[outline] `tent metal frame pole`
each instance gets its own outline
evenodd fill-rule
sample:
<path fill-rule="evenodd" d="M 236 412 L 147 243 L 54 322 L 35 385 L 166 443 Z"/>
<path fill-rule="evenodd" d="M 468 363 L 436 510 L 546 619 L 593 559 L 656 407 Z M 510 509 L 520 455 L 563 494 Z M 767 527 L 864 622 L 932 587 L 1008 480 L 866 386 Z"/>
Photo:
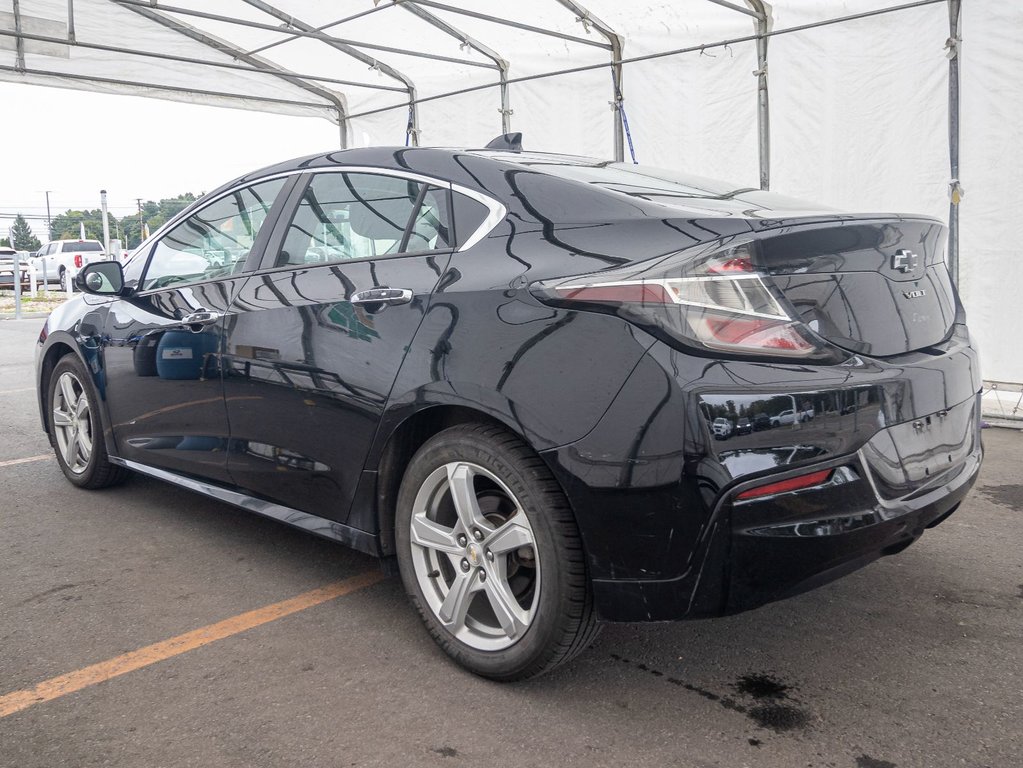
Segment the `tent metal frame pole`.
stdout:
<path fill-rule="evenodd" d="M 771 147 L 768 72 L 768 45 L 773 21 L 771 13 L 771 6 L 762 0 L 746 0 L 756 17 L 754 24 L 757 34 L 756 42 L 757 60 L 757 69 L 754 73 L 757 77 L 758 151 L 759 175 L 760 189 L 770 190 L 771 162 Z"/>
<path fill-rule="evenodd" d="M 948 122 L 950 169 L 950 197 L 948 251 L 949 272 L 954 285 L 958 286 L 960 274 L 959 253 L 959 205 L 963 194 L 959 179 L 960 121 L 960 84 L 961 28 L 961 0 L 948 0 L 950 38 L 947 43 L 949 58 L 948 90 L 949 94 L 948 111 Z"/>
<path fill-rule="evenodd" d="M 530 25 L 504 18 L 453 6 L 433 0 L 416 0 L 417 5 L 465 16 L 542 35 L 550 36 L 577 43 L 607 50 L 611 49 L 610 44 L 600 42 L 540 27 Z"/>
<path fill-rule="evenodd" d="M 0 71 L 11 72 L 26 75 L 48 77 L 57 80 L 73 80 L 110 85 L 121 85 L 129 87 L 167 91 L 172 93 L 193 94 L 246 101 L 257 103 L 277 104 L 318 109 L 335 109 L 332 105 L 321 102 L 310 102 L 270 97 L 266 97 L 196 88 L 148 83 L 128 80 L 37 69 L 20 69 L 15 66 L 0 65 Z"/>
<path fill-rule="evenodd" d="M 26 67 L 25 54 L 25 49 L 21 19 L 19 0 L 12 0 L 12 8 L 15 26 L 15 30 L 16 38 L 15 42 L 16 54 L 16 69 L 19 71 L 24 71 Z"/>
<path fill-rule="evenodd" d="M 727 1 L 728 0 L 708 0 L 708 2 L 727 8 L 752 17 L 759 20 L 761 18 L 761 14 L 756 10 L 751 10 Z"/>
<path fill-rule="evenodd" d="M 584 29 L 588 30 L 591 24 L 610 44 L 613 87 L 611 106 L 613 115 L 614 157 L 617 162 L 624 162 L 624 135 L 622 113 L 624 98 L 623 69 L 622 63 L 624 39 L 609 26 L 596 17 L 575 0 L 557 0 L 557 2 L 576 15 L 576 20 L 584 25 Z"/>
<path fill-rule="evenodd" d="M 417 92 L 414 82 L 408 76 L 387 64 L 348 44 L 329 36 L 321 36 L 321 41 L 341 52 L 364 63 L 390 77 L 403 83 L 408 93 L 408 101 L 409 117 L 406 135 L 411 146 L 418 146 L 420 133 Z M 242 0 L 247 4 L 287 24 L 294 29 L 308 33 L 313 27 L 263 0 Z M 347 125 L 348 116 L 342 121 Z M 342 147 L 347 147 L 347 141 Z"/>
<path fill-rule="evenodd" d="M 315 31 L 320 32 L 325 32 L 330 29 L 350 21 L 384 10 L 387 6 L 378 5 L 365 11 L 319 26 L 315 27 Z M 265 44 L 249 51 L 250 54 L 260 53 L 266 50 L 285 44 L 301 37 L 301 36 L 291 33 L 277 41 Z"/>
<path fill-rule="evenodd" d="M 461 45 L 477 52 L 490 59 L 497 67 L 499 72 L 500 92 L 500 113 L 502 117 L 502 133 L 509 133 L 511 129 L 510 124 L 510 119 L 512 112 L 510 108 L 507 82 L 510 65 L 508 61 L 486 45 L 421 7 L 415 2 L 408 0 L 392 0 L 394 6 L 403 8 L 422 20 L 459 41 Z"/>
<path fill-rule="evenodd" d="M 74 4 L 73 0 L 67 0 L 68 10 L 68 42 L 72 43 L 76 42 L 75 22 L 74 9 Z"/>
<path fill-rule="evenodd" d="M 314 26 L 305 24 L 306 29 L 300 29 L 294 24 L 289 23 L 295 18 L 290 14 L 281 11 L 282 17 L 277 17 L 290 28 L 288 33 L 298 37 L 305 37 L 328 43 L 339 43 L 354 48 L 361 48 L 470 66 L 485 68 L 497 68 L 493 64 L 446 56 L 408 49 L 334 37 L 316 30 Z M 244 19 L 158 3 L 154 0 L 110 0 L 118 5 L 142 7 L 161 11 L 166 14 L 188 16 L 266 31 L 281 33 L 281 25 L 271 25 Z"/>
<path fill-rule="evenodd" d="M 774 29 L 762 36 L 769 38 L 844 23 L 850 21 L 941 3 L 946 4 L 949 0 L 917 0 L 905 4 L 779 29 Z M 757 41 L 759 34 L 750 34 L 697 45 L 640 55 L 622 58 L 620 63 L 624 65 L 654 60 L 730 46 Z M 512 84 L 596 70 L 606 67 L 606 63 L 584 65 L 528 75 L 508 78 L 508 83 Z M 420 103 L 430 102 L 458 95 L 487 89 L 495 85 L 489 83 L 462 88 L 432 95 L 418 99 Z M 396 104 L 351 114 L 348 119 L 353 119 L 395 110 L 406 105 Z"/>
<path fill-rule="evenodd" d="M 216 61 L 167 53 L 128 48 L 121 46 L 87 42 L 27 33 L 22 33 L 21 37 L 28 41 L 65 45 L 72 45 L 79 48 L 171 61 L 267 75 L 268 71 L 265 67 L 254 66 L 233 61 Z M 404 93 L 406 89 L 398 86 L 391 86 L 332 78 L 321 75 L 314 75 L 284 70 L 280 70 L 292 76 L 308 81 L 318 82 L 392 92 Z M 0 37 L 17 37 L 17 32 L 0 29 Z"/>
<path fill-rule="evenodd" d="M 283 80 L 317 96 L 331 103 L 338 113 L 338 123 L 341 128 L 341 138 L 342 148 L 346 147 L 348 141 L 346 116 L 348 111 L 345 96 L 307 82 L 284 69 L 271 63 L 260 57 L 246 53 L 242 48 L 167 16 L 159 11 L 137 6 L 126 6 L 127 10 L 137 14 L 220 53 L 264 70 L 268 74 Z"/>

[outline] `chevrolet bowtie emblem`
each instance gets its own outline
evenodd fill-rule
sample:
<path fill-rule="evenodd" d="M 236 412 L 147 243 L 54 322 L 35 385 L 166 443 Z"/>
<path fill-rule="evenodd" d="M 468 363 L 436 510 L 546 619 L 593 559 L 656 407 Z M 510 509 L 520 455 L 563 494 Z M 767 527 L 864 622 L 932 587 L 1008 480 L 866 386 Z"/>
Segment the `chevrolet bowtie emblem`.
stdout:
<path fill-rule="evenodd" d="M 892 269 L 907 273 L 914 271 L 918 263 L 918 255 L 911 251 L 906 249 L 900 249 L 892 255 L 891 265 Z"/>

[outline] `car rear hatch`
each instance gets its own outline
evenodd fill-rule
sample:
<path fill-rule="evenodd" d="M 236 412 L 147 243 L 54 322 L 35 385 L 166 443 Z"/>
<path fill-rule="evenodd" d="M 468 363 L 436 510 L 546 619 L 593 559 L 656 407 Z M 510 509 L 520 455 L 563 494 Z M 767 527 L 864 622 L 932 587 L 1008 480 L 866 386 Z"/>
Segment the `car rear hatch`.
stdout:
<path fill-rule="evenodd" d="M 799 318 L 819 335 L 850 352 L 877 357 L 888 357 L 933 346 L 947 337 L 955 320 L 957 303 L 944 258 L 945 228 L 939 222 L 927 219 L 859 219 L 791 227 L 764 235 L 759 241 L 759 269 L 771 275 L 772 281 L 794 307 Z"/>

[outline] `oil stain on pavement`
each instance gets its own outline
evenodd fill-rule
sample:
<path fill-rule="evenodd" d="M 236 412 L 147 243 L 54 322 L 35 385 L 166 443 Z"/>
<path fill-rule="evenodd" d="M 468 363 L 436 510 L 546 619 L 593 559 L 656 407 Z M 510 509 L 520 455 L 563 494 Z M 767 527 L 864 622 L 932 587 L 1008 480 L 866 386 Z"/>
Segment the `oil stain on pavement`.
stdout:
<path fill-rule="evenodd" d="M 856 758 L 856 768 L 897 768 L 896 764 L 889 761 L 876 759 L 865 754 L 863 754 Z"/>
<path fill-rule="evenodd" d="M 759 727 L 778 733 L 803 731 L 809 728 L 811 717 L 809 712 L 789 697 L 789 692 L 796 688 L 768 674 L 751 674 L 740 677 L 733 687 L 741 698 L 753 700 L 747 705 L 734 697 L 720 694 L 668 675 L 641 662 L 634 661 L 616 654 L 610 654 L 613 660 L 662 679 L 666 682 L 692 692 L 729 710 L 744 714 Z M 751 746 L 760 746 L 759 740 L 754 739 L 749 741 Z"/>
<path fill-rule="evenodd" d="M 994 503 L 1018 511 L 1023 511 L 1023 484 L 1003 484 L 999 485 L 990 485 L 978 486 L 976 491 Z"/>

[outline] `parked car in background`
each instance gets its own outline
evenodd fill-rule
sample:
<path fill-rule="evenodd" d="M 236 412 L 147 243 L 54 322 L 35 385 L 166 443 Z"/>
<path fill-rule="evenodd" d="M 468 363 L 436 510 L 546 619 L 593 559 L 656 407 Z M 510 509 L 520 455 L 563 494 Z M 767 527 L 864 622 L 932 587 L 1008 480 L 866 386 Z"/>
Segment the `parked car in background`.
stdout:
<path fill-rule="evenodd" d="M 838 213 L 770 193 L 642 165 L 516 150 L 505 136 L 502 150 L 381 147 L 332 151 L 253 172 L 202 197 L 142 244 L 131 261 L 86 264 L 75 281 L 85 292 L 54 311 L 39 332 L 36 379 L 42 423 L 68 482 L 95 490 L 140 472 L 383 557 L 395 569 L 430 635 L 451 658 L 476 674 L 503 681 L 534 677 L 590 647 L 601 620 L 658 621 L 728 615 L 805 591 L 907 546 L 955 511 L 978 475 L 981 459 L 978 357 L 944 259 L 947 230 L 939 220 L 913 215 Z M 777 413 L 779 423 L 794 423 L 799 402 L 835 415 L 849 402 L 862 410 L 783 429 L 724 437 L 723 414 Z"/>
<path fill-rule="evenodd" d="M 19 251 L 9 247 L 0 247 L 0 287 L 11 287 L 15 284 L 14 265 L 15 255 L 18 254 L 20 282 L 23 287 L 28 287 L 30 283 L 30 272 L 31 268 L 27 256 L 27 252 Z"/>
<path fill-rule="evenodd" d="M 712 424 L 712 431 L 715 438 L 723 440 L 729 438 L 733 431 L 733 423 L 728 419 L 724 417 L 717 417 Z"/>
<path fill-rule="evenodd" d="M 787 409 L 774 416 L 770 416 L 770 422 L 772 426 L 778 426 L 791 425 L 796 423 L 797 419 L 796 413 L 794 409 Z"/>
<path fill-rule="evenodd" d="M 737 435 L 747 435 L 753 433 L 753 426 L 751 420 L 747 417 L 740 417 L 737 422 L 736 427 L 736 431 Z"/>
<path fill-rule="evenodd" d="M 765 413 L 758 413 L 753 419 L 753 431 L 762 431 L 770 429 L 772 425 L 771 424 L 770 417 Z"/>
<path fill-rule="evenodd" d="M 41 281 L 45 272 L 47 282 L 59 282 L 62 289 L 67 289 L 68 280 L 73 279 L 80 269 L 87 264 L 106 260 L 107 256 L 102 244 L 97 240 L 59 240 L 49 242 L 39 250 L 33 261 L 37 269 L 37 279 Z"/>

